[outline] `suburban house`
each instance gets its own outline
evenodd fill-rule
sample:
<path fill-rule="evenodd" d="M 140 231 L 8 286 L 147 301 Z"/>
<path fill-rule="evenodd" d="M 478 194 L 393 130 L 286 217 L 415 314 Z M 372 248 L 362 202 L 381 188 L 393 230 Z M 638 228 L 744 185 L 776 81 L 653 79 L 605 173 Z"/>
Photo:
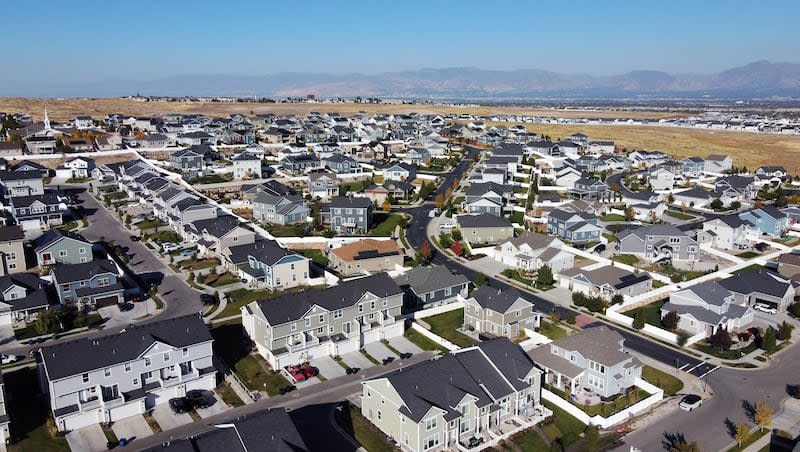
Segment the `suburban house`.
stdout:
<path fill-rule="evenodd" d="M 783 182 L 783 180 L 787 177 L 788 173 L 783 166 L 760 166 L 755 171 L 755 178 L 759 183 L 777 185 Z"/>
<path fill-rule="evenodd" d="M 684 176 L 694 178 L 702 176 L 705 166 L 704 160 L 699 157 L 688 157 L 683 159 L 679 162 L 682 167 L 682 172 Z"/>
<path fill-rule="evenodd" d="M 12 214 L 17 224 L 24 230 L 40 229 L 46 230 L 53 226 L 57 226 L 63 224 L 62 213 L 62 206 L 65 206 L 54 192 L 49 191 L 41 195 L 23 196 L 14 197 L 9 200 Z"/>
<path fill-rule="evenodd" d="M 79 234 L 55 229 L 48 232 L 36 239 L 33 243 L 38 267 L 60 264 L 76 264 L 85 263 L 93 260 L 92 244 Z"/>
<path fill-rule="evenodd" d="M 371 185 L 363 190 L 362 195 L 376 202 L 380 205 L 390 197 L 394 200 L 398 200 L 409 199 L 412 195 L 416 187 L 414 184 L 402 181 L 394 180 L 389 180 L 380 185 Z"/>
<path fill-rule="evenodd" d="M 194 314 L 189 316 L 158 320 L 143 324 L 130 325 L 112 334 L 99 337 L 76 339 L 42 347 L 38 364 L 41 387 L 48 394 L 55 426 L 60 431 L 73 431 L 96 423 L 112 423 L 131 416 L 141 415 L 172 398 L 183 396 L 190 390 L 213 390 L 216 385 L 216 374 L 212 361 L 212 338 L 206 325 L 200 316 Z"/>
<path fill-rule="evenodd" d="M 73 178 L 88 178 L 91 176 L 91 172 L 95 169 L 95 162 L 93 159 L 84 157 L 76 157 L 65 162 L 64 167 L 70 170 Z"/>
<path fill-rule="evenodd" d="M 300 175 L 309 172 L 310 170 L 320 168 L 320 160 L 315 154 L 309 153 L 297 154 L 287 155 L 280 160 L 279 164 L 281 168 L 291 175 Z"/>
<path fill-rule="evenodd" d="M 431 267 L 416 267 L 395 278 L 395 282 L 406 292 L 406 306 L 412 309 L 425 309 L 444 305 L 456 300 L 458 296 L 467 297 L 470 280 L 464 275 L 452 273 L 446 266 L 433 266 Z"/>
<path fill-rule="evenodd" d="M 521 293 L 512 287 L 504 290 L 489 286 L 481 286 L 464 301 L 464 330 L 473 331 L 480 335 L 495 336 L 502 336 L 514 339 L 524 333 L 524 329 L 534 330 L 539 327 L 542 314 L 535 311 L 533 303 L 523 298 Z"/>
<path fill-rule="evenodd" d="M 719 178 L 715 181 L 714 190 L 716 197 L 722 200 L 723 204 L 727 205 L 734 201 L 743 201 L 753 199 L 757 192 L 754 183 L 754 178 L 736 175 L 732 175 Z"/>
<path fill-rule="evenodd" d="M 681 206 L 702 208 L 707 206 L 716 198 L 716 194 L 699 188 L 692 188 L 687 190 L 673 193 L 674 204 Z"/>
<path fill-rule="evenodd" d="M 27 270 L 27 263 L 25 253 L 25 234 L 21 227 L 16 225 L 4 226 L 0 228 L 0 276 L 23 272 Z"/>
<path fill-rule="evenodd" d="M 260 158 L 255 155 L 248 152 L 243 152 L 232 159 L 234 179 L 238 180 L 251 179 L 258 179 L 262 178 L 262 163 Z"/>
<path fill-rule="evenodd" d="M 564 288 L 568 288 L 571 292 L 580 292 L 590 296 L 598 296 L 607 300 L 611 300 L 616 295 L 628 296 L 633 297 L 647 292 L 652 289 L 652 279 L 648 273 L 642 272 L 637 274 L 621 268 L 612 266 L 607 266 L 591 270 L 587 270 L 580 268 L 571 268 L 560 273 L 559 280 L 559 285 Z"/>
<path fill-rule="evenodd" d="M 482 171 L 480 180 L 484 183 L 495 183 L 499 185 L 503 185 L 507 184 L 508 180 L 507 172 L 500 169 L 490 168 Z"/>
<path fill-rule="evenodd" d="M 355 160 L 352 158 L 339 153 L 335 153 L 330 156 L 321 159 L 321 165 L 332 172 L 339 174 L 347 174 L 362 173 L 362 166 Z"/>
<path fill-rule="evenodd" d="M 587 198 L 592 199 L 603 199 L 609 191 L 608 186 L 603 182 L 592 178 L 582 177 L 574 182 L 572 189 L 570 190 L 570 194 L 577 199 L 583 199 Z"/>
<path fill-rule="evenodd" d="M 17 273 L 0 277 L 0 325 L 11 325 L 15 321 L 26 321 L 31 320 L 35 314 L 50 307 L 51 299 L 55 302 L 47 282 L 34 273 Z"/>
<path fill-rule="evenodd" d="M 94 308 L 114 305 L 124 301 L 124 286 L 115 263 L 107 259 L 103 259 L 76 264 L 58 264 L 53 267 L 50 274 L 59 299 L 62 304 L 78 304 Z"/>
<path fill-rule="evenodd" d="M 753 322 L 754 313 L 750 308 L 736 304 L 734 295 L 717 281 L 707 281 L 672 293 L 668 302 L 661 307 L 661 316 L 662 320 L 669 312 L 676 312 L 679 318 L 678 329 L 688 332 L 693 335 L 700 333 L 704 333 L 706 337 L 713 335 L 720 327 L 731 333 L 743 330 Z"/>
<path fill-rule="evenodd" d="M 255 234 L 252 230 L 247 229 L 240 225 L 237 218 L 233 216 L 222 216 L 214 218 L 195 221 L 185 226 L 185 235 L 189 241 L 194 241 L 198 243 L 198 248 L 201 254 L 205 254 L 211 252 L 217 255 L 221 255 L 223 250 L 229 247 L 239 245 L 255 243 Z"/>
<path fill-rule="evenodd" d="M 699 244 L 684 232 L 671 225 L 663 224 L 657 224 L 649 226 L 626 229 L 619 233 L 616 247 L 619 252 L 625 254 L 632 254 L 638 257 L 642 257 L 652 261 L 657 261 L 663 259 L 686 261 L 697 260 L 700 251 Z"/>
<path fill-rule="evenodd" d="M 800 283 L 794 281 L 779 274 L 766 269 L 758 269 L 739 273 L 720 281 L 719 284 L 730 291 L 733 295 L 734 303 L 751 308 L 757 304 L 763 304 L 780 311 L 785 311 L 788 306 L 793 303 Z"/>
<path fill-rule="evenodd" d="M 739 216 L 741 219 L 750 223 L 762 234 L 774 237 L 779 237 L 783 236 L 789 225 L 789 218 L 780 209 L 772 205 L 765 205 L 765 206 L 745 212 L 740 213 Z"/>
<path fill-rule="evenodd" d="M 511 187 L 490 182 L 486 183 L 474 183 L 469 186 L 465 193 L 465 199 L 462 205 L 463 210 L 467 213 L 472 214 L 490 214 L 498 217 L 502 215 L 505 201 L 511 197 L 513 192 Z"/>
<path fill-rule="evenodd" d="M 705 172 L 722 174 L 727 172 L 731 170 L 732 168 L 733 161 L 731 157 L 726 155 L 721 155 L 713 154 L 706 157 L 704 161 L 704 167 L 703 169 Z"/>
<path fill-rule="evenodd" d="M 572 242 L 579 243 L 599 240 L 602 230 L 597 224 L 598 220 L 595 214 L 584 211 L 575 212 L 562 208 L 556 208 L 548 214 L 547 223 L 547 232 Z"/>
<path fill-rule="evenodd" d="M 362 275 L 366 273 L 373 273 L 395 269 L 403 266 L 404 254 L 394 240 L 362 239 L 331 249 L 327 253 L 330 262 L 329 266 L 344 276 Z"/>
<path fill-rule="evenodd" d="M 335 174 L 324 172 L 317 172 L 308 174 L 308 190 L 312 198 L 317 198 L 325 200 L 338 196 L 339 190 L 339 184 Z"/>
<path fill-rule="evenodd" d="M 416 178 L 416 168 L 412 165 L 405 163 L 398 163 L 400 164 L 395 164 L 383 170 L 383 175 L 385 180 L 390 180 L 411 181 Z"/>
<path fill-rule="evenodd" d="M 170 162 L 173 168 L 177 169 L 184 173 L 193 175 L 203 170 L 205 166 L 203 155 L 190 148 L 185 149 L 174 152 L 170 156 Z"/>
<path fill-rule="evenodd" d="M 579 332 L 540 346 L 529 351 L 528 355 L 534 363 L 544 370 L 543 382 L 569 394 L 574 394 L 586 388 L 599 395 L 604 401 L 626 393 L 635 387 L 635 381 L 641 377 L 643 365 L 638 359 L 625 351 L 623 336 L 618 332 L 601 326 L 582 330 Z"/>
<path fill-rule="evenodd" d="M 296 223 L 305 222 L 312 212 L 305 204 L 303 198 L 297 195 L 272 195 L 265 192 L 260 192 L 255 198 L 252 203 L 253 207 L 253 218 L 257 221 L 283 225 Z"/>
<path fill-rule="evenodd" d="M 352 235 L 357 234 L 366 234 L 372 226 L 373 210 L 373 206 L 370 199 L 361 197 L 345 196 L 337 196 L 332 199 L 329 206 L 330 210 L 328 222 L 335 233 Z"/>
<path fill-rule="evenodd" d="M 582 179 L 582 175 L 581 171 L 569 166 L 564 166 L 557 171 L 555 175 L 555 185 L 572 189 L 574 188 L 577 181 Z"/>
<path fill-rule="evenodd" d="M 646 204 L 635 204 L 627 206 L 632 210 L 634 219 L 639 221 L 656 222 L 660 221 L 666 211 L 666 204 L 662 201 Z"/>
<path fill-rule="evenodd" d="M 663 168 L 657 168 L 648 175 L 647 180 L 648 184 L 652 187 L 652 190 L 660 191 L 661 190 L 672 190 L 674 186 L 676 178 L 675 174 L 668 170 Z"/>
<path fill-rule="evenodd" d="M 562 250 L 563 242 L 553 237 L 528 231 L 517 237 L 509 240 L 495 247 L 495 259 L 505 264 L 527 272 L 536 271 L 544 265 L 549 265 L 554 274 L 559 273 L 574 266 L 574 255 Z"/>
<path fill-rule="evenodd" d="M 800 251 L 794 249 L 792 252 L 781 254 L 777 260 L 777 270 L 780 275 L 787 277 L 791 277 L 800 274 Z"/>
<path fill-rule="evenodd" d="M 17 197 L 28 197 L 42 195 L 45 193 L 41 172 L 37 171 L 7 171 L 0 171 L 0 184 L 2 187 L 2 194 L 7 199 Z"/>
<path fill-rule="evenodd" d="M 463 239 L 472 245 L 501 243 L 513 237 L 514 231 L 512 225 L 504 218 L 485 213 L 478 215 L 459 215 L 456 220 L 462 233 Z"/>
<path fill-rule="evenodd" d="M 748 248 L 760 232 L 748 221 L 744 220 L 738 215 L 732 214 L 718 217 L 703 223 L 703 230 L 697 232 L 697 242 L 702 245 L 709 244 L 716 248 L 730 250 L 739 250 Z"/>
<path fill-rule="evenodd" d="M 415 452 L 436 452 L 446 450 L 466 450 L 469 440 L 476 437 L 489 438 L 510 418 L 522 418 L 526 423 L 535 422 L 552 413 L 541 405 L 541 372 L 519 346 L 503 338 L 454 351 L 441 358 L 420 363 L 362 383 L 361 414 L 385 434 L 395 439 L 404 450 Z"/>
<path fill-rule="evenodd" d="M 371 276 L 343 281 L 322 291 L 310 290 L 286 294 L 276 298 L 253 302 L 241 308 L 243 326 L 247 334 L 255 343 L 258 351 L 274 369 L 304 362 L 323 356 L 340 356 L 346 353 L 357 352 L 366 344 L 403 335 L 404 323 L 400 316 L 403 300 L 403 291 L 385 272 Z"/>
<path fill-rule="evenodd" d="M 282 247 L 275 240 L 260 240 L 253 243 L 231 246 L 223 250 L 222 256 L 227 269 L 252 287 L 279 290 L 309 285 L 310 271 L 310 259 L 292 251 Z"/>

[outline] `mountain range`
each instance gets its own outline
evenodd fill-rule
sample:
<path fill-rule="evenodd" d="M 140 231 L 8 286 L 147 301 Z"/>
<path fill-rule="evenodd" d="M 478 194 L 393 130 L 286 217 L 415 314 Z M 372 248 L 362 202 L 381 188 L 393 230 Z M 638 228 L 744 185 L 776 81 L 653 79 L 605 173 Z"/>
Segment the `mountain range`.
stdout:
<path fill-rule="evenodd" d="M 245 96 L 292 97 L 313 94 L 319 97 L 349 97 L 469 99 L 494 98 L 532 98 L 548 96 L 614 98 L 639 96 L 690 97 L 706 96 L 753 97 L 781 96 L 800 97 L 800 64 L 760 61 L 712 74 L 672 74 L 659 71 L 641 70 L 618 75 L 600 76 L 585 74 L 565 74 L 535 69 L 501 71 L 480 69 L 471 67 L 430 69 L 373 74 L 282 73 L 260 76 L 216 75 L 181 75 L 146 81 L 124 80 L 110 80 L 92 83 L 56 83 L 51 86 L 36 85 L 23 82 L 4 84 L 0 89 L 0 95 L 38 97 L 110 97 L 136 94 L 163 96 Z"/>

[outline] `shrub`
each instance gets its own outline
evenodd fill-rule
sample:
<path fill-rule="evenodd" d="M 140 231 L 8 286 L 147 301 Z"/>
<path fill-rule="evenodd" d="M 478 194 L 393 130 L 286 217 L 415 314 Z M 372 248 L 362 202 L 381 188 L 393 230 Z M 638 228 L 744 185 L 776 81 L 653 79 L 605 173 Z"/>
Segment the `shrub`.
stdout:
<path fill-rule="evenodd" d="M 632 325 L 633 329 L 639 330 L 643 329 L 645 325 L 645 321 L 643 312 L 641 309 L 636 312 Z"/>
<path fill-rule="evenodd" d="M 765 332 L 761 340 L 761 348 L 769 353 L 771 353 L 775 351 L 777 347 L 776 340 L 776 332 L 772 327 L 768 327 Z"/>
<path fill-rule="evenodd" d="M 576 315 L 573 311 L 569 311 L 567 315 L 567 323 L 574 325 L 576 322 Z"/>
<path fill-rule="evenodd" d="M 622 295 L 620 294 L 616 294 L 612 297 L 611 302 L 612 305 L 619 304 L 623 303 L 624 299 Z"/>
<path fill-rule="evenodd" d="M 661 321 L 663 326 L 667 329 L 671 331 L 676 329 L 679 321 L 679 317 L 676 311 L 670 311 L 663 317 Z"/>
<path fill-rule="evenodd" d="M 679 331 L 676 333 L 678 337 L 678 345 L 682 347 L 685 346 L 690 336 L 689 334 L 683 331 Z"/>

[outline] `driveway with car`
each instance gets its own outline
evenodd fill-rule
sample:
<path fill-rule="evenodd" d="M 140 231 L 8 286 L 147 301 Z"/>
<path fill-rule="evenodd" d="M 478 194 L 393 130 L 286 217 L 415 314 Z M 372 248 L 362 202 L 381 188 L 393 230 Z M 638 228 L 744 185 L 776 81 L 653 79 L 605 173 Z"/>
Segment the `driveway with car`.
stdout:
<path fill-rule="evenodd" d="M 93 424 L 86 427 L 69 432 L 65 436 L 69 446 L 72 451 L 80 451 L 97 452 L 107 450 L 107 439 L 102 429 L 99 424 Z"/>
<path fill-rule="evenodd" d="M 356 367 L 361 369 L 365 369 L 373 367 L 374 365 L 368 358 L 363 355 L 360 351 L 355 351 L 357 352 L 352 352 L 341 355 L 342 360 L 350 367 Z"/>
<path fill-rule="evenodd" d="M 129 442 L 133 441 L 138 438 L 144 438 L 153 434 L 152 430 L 142 415 L 136 415 L 121 419 L 113 423 L 111 427 L 119 440 L 124 438 Z"/>
<path fill-rule="evenodd" d="M 174 413 L 167 402 L 155 406 L 152 413 L 153 416 L 161 428 L 165 431 L 194 422 L 188 413 Z"/>
<path fill-rule="evenodd" d="M 205 408 L 197 408 L 196 411 L 198 415 L 202 418 L 207 418 L 214 415 L 222 413 L 230 409 L 227 405 L 218 399 L 217 396 L 212 394 L 207 394 L 207 397 L 213 398 L 213 403 Z"/>
<path fill-rule="evenodd" d="M 382 361 L 386 358 L 398 359 L 400 357 L 394 353 L 390 350 L 381 342 L 373 342 L 365 345 L 366 352 L 377 360 Z"/>
<path fill-rule="evenodd" d="M 340 365 L 330 356 L 322 356 L 322 357 L 311 360 L 310 365 L 318 369 L 319 373 L 327 379 L 331 379 L 346 375 L 345 369 Z"/>

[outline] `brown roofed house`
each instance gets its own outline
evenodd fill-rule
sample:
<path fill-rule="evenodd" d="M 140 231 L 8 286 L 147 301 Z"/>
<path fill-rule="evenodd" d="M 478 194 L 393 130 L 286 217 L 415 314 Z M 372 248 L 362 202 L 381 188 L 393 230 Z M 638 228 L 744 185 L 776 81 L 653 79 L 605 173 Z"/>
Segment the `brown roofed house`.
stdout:
<path fill-rule="evenodd" d="M 390 270 L 403 265 L 404 256 L 394 240 L 361 239 L 354 242 L 329 251 L 330 267 L 345 276 L 350 276 L 367 272 L 373 273 Z"/>

